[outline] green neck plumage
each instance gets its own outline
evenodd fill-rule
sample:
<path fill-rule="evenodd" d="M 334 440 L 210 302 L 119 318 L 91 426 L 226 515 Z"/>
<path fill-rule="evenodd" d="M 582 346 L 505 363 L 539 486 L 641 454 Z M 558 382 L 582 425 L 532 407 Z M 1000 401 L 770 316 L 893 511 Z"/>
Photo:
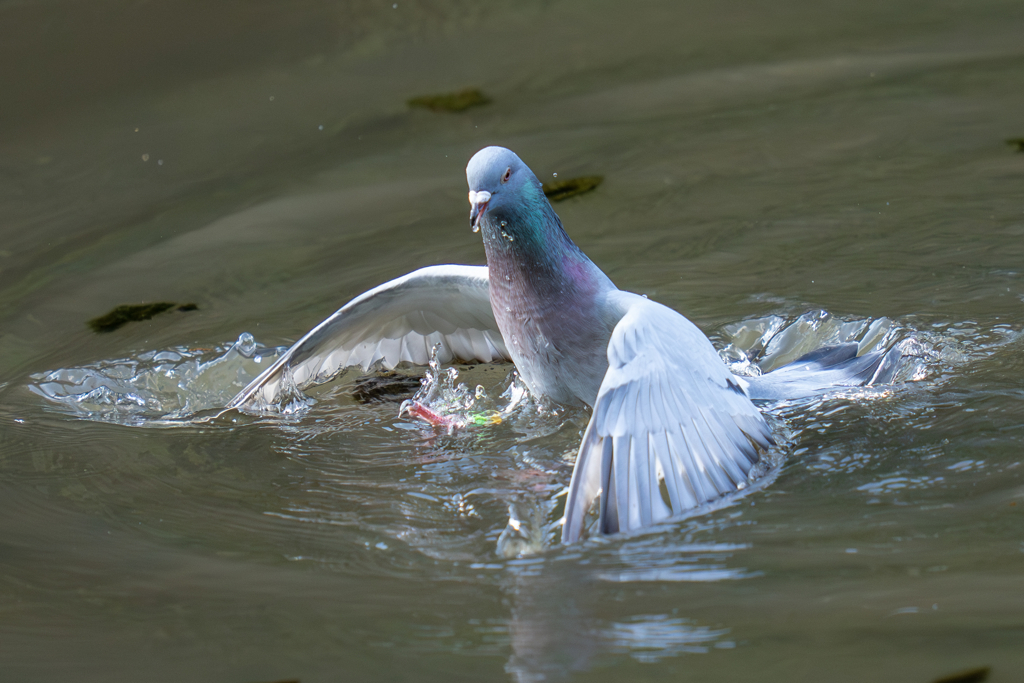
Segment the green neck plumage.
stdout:
<path fill-rule="evenodd" d="M 484 241 L 489 268 L 504 281 L 523 288 L 566 292 L 580 288 L 591 289 L 605 285 L 612 286 L 609 280 L 571 240 L 540 188 L 540 183 L 534 180 L 530 186 L 522 188 L 522 200 L 512 208 L 499 213 L 486 215 L 482 223 Z"/>

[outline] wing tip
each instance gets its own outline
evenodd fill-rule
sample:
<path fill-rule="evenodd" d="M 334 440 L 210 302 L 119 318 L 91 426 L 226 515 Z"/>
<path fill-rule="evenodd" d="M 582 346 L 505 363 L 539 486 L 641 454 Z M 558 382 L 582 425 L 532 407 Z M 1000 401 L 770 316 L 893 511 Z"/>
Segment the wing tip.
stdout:
<path fill-rule="evenodd" d="M 659 433 L 664 439 L 648 437 L 647 449 L 637 448 L 631 436 L 590 438 L 590 428 L 581 447 L 566 503 L 561 539 L 566 544 L 578 542 L 587 536 L 587 529 L 606 535 L 635 531 L 715 505 L 746 489 L 762 474 L 756 467 L 776 442 L 763 418 L 750 425 L 736 425 L 747 447 L 728 448 L 716 438 L 716 452 L 695 450 L 681 429 L 678 440 L 666 432 Z M 601 454 L 600 487 L 589 493 L 582 485 L 584 478 L 593 478 L 594 456 Z M 719 461 L 727 458 L 732 468 Z M 635 455 L 644 458 L 645 463 L 639 463 Z M 590 517 L 597 517 L 591 524 L 586 523 Z"/>

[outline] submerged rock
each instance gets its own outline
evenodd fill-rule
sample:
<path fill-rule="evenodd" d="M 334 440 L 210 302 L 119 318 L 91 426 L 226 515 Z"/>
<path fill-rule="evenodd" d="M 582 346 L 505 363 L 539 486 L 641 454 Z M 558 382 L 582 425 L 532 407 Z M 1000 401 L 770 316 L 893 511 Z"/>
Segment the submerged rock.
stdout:
<path fill-rule="evenodd" d="M 410 107 L 418 107 L 425 108 L 435 111 L 460 112 L 472 107 L 488 104 L 491 100 L 476 88 L 468 88 L 461 91 L 443 94 L 421 96 L 410 99 L 407 103 Z"/>
<path fill-rule="evenodd" d="M 351 394 L 353 398 L 362 403 L 400 402 L 412 397 L 421 386 L 421 381 L 420 377 L 414 377 L 394 372 L 389 372 L 378 375 L 360 377 L 355 382 Z"/>
<path fill-rule="evenodd" d="M 584 176 L 565 180 L 549 182 L 542 185 L 542 189 L 549 200 L 553 202 L 562 200 L 591 191 L 600 185 L 604 180 L 603 176 Z"/>
<path fill-rule="evenodd" d="M 126 324 L 132 322 L 148 320 L 161 313 L 174 309 L 184 312 L 198 310 L 198 306 L 194 303 L 178 304 L 170 302 L 158 302 L 150 304 L 122 305 L 116 307 L 106 314 L 89 320 L 87 324 L 92 330 L 98 333 L 112 332 Z"/>

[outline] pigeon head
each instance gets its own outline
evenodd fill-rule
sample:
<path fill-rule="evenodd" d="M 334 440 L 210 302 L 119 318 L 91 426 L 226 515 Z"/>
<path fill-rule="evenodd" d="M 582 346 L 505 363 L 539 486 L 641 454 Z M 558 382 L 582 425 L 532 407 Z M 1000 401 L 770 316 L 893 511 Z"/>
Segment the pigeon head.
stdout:
<path fill-rule="evenodd" d="M 502 147 L 492 146 L 478 151 L 469 162 L 466 169 L 471 208 L 470 221 L 474 232 L 480 230 L 481 220 L 493 224 L 516 224 L 531 223 L 529 219 L 550 209 L 537 178 L 515 153 Z"/>
<path fill-rule="evenodd" d="M 569 296 L 584 290 L 591 293 L 603 288 L 614 288 L 613 284 L 579 249 L 565 232 L 559 219 L 545 196 L 540 182 L 518 156 L 508 149 L 493 146 L 482 149 L 473 156 L 466 168 L 471 208 L 470 220 L 473 230 L 482 232 L 484 247 L 492 279 L 499 275 L 498 280 L 520 290 L 527 287 L 533 291 L 560 292 Z M 520 296 L 515 293 L 495 294 L 497 298 Z"/>

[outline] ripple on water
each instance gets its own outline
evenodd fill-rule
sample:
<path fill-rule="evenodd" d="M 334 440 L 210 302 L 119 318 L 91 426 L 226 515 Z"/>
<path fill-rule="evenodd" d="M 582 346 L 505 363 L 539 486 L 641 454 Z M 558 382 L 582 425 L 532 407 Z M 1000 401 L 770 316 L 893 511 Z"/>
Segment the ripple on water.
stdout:
<path fill-rule="evenodd" d="M 733 641 L 719 640 L 728 633 L 730 629 L 714 629 L 696 624 L 690 620 L 671 616 L 667 614 L 650 614 L 646 615 L 635 615 L 625 622 L 612 622 L 605 630 L 611 651 L 627 654 L 641 663 L 653 663 L 685 653 L 707 653 L 710 647 L 727 648 L 736 646 Z"/>

